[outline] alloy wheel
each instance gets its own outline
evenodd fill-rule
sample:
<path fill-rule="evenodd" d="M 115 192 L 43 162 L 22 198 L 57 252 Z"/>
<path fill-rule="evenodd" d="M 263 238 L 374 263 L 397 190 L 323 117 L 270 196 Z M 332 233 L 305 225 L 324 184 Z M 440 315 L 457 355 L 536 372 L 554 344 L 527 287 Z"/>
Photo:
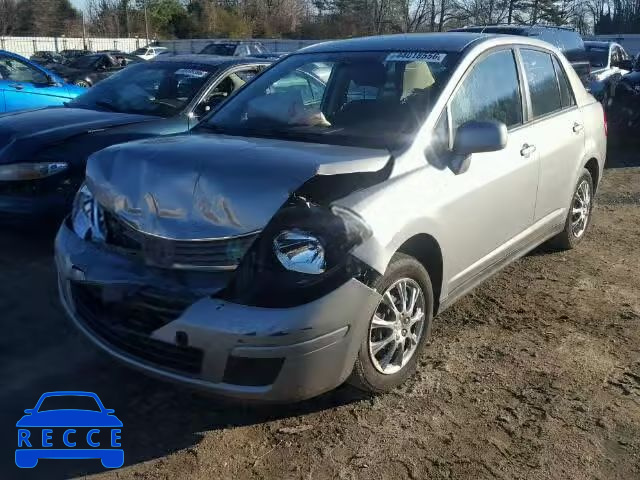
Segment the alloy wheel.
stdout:
<path fill-rule="evenodd" d="M 369 336 L 369 356 L 376 370 L 383 374 L 391 375 L 398 372 L 408 363 L 415 353 L 424 332 L 425 316 L 425 297 L 420 285 L 414 280 L 410 278 L 401 278 L 386 289 L 370 323 Z"/>
<path fill-rule="evenodd" d="M 572 204 L 571 223 L 571 232 L 575 238 L 581 238 L 586 230 L 591 212 L 592 201 L 591 188 L 590 182 L 582 178 L 575 192 Z"/>

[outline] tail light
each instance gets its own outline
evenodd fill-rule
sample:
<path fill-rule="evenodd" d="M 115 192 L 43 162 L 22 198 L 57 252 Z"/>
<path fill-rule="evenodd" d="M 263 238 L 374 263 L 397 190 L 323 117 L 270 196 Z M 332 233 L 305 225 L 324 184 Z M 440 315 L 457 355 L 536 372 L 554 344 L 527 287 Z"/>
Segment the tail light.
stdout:
<path fill-rule="evenodd" d="M 608 136 L 608 123 L 606 110 L 603 107 L 603 112 L 604 128 L 605 136 Z"/>

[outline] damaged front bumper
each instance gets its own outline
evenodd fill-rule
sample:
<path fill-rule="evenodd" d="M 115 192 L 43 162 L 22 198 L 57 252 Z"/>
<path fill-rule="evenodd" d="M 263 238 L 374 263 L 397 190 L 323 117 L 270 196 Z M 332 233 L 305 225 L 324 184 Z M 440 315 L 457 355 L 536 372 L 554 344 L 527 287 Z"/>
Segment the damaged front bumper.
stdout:
<path fill-rule="evenodd" d="M 150 269 L 126 257 L 80 239 L 63 223 L 56 239 L 56 260 L 61 300 L 68 314 L 82 331 L 99 346 L 119 359 L 150 374 L 230 397 L 271 401 L 291 401 L 309 398 L 335 388 L 349 376 L 372 315 L 380 299 L 379 294 L 356 279 L 351 279 L 317 300 L 291 308 L 266 308 L 246 306 L 211 297 L 227 284 L 234 272 L 184 272 Z"/>

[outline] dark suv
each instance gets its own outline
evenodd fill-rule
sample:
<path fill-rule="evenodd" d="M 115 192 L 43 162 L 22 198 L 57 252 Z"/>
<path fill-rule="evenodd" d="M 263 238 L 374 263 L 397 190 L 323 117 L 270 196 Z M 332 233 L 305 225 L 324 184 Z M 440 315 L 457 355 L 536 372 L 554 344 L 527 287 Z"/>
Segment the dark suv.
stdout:
<path fill-rule="evenodd" d="M 553 45 L 563 53 L 571 63 L 573 67 L 585 85 L 588 85 L 591 69 L 584 43 L 581 37 L 576 31 L 567 28 L 550 26 L 502 25 L 491 25 L 487 26 L 474 26 L 451 30 L 451 31 L 484 33 L 491 34 L 503 34 L 534 37 L 547 42 Z"/>
<path fill-rule="evenodd" d="M 204 47 L 200 54 L 223 56 L 248 56 L 261 55 L 269 53 L 260 42 L 227 40 L 219 40 L 211 43 Z"/>

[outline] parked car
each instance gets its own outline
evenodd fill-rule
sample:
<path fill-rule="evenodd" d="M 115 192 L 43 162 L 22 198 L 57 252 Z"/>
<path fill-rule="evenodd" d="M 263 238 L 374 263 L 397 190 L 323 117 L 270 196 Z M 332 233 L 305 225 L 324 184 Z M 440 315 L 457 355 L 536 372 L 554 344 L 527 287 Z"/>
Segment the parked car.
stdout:
<path fill-rule="evenodd" d="M 567 58 L 585 86 L 590 84 L 590 75 L 591 71 L 589 59 L 581 36 L 574 30 L 563 27 L 545 26 L 537 25 L 533 26 L 521 25 L 489 25 L 487 26 L 478 26 L 466 27 L 462 29 L 450 30 L 454 32 L 475 32 L 489 34 L 505 34 L 532 37 L 550 43 L 560 50 Z"/>
<path fill-rule="evenodd" d="M 84 92 L 75 86 L 67 84 L 60 76 L 38 64 L 16 54 L 0 50 L 0 113 L 36 108 L 54 105 L 60 105 Z"/>
<path fill-rule="evenodd" d="M 200 53 L 201 54 L 224 56 L 252 56 L 270 54 L 266 48 L 260 42 L 246 41 L 223 40 L 219 40 L 211 43 L 204 47 Z"/>
<path fill-rule="evenodd" d="M 150 60 L 163 53 L 168 52 L 168 49 L 164 47 L 143 47 L 134 51 L 132 54 L 137 56 L 144 60 Z"/>
<path fill-rule="evenodd" d="M 60 54 L 65 60 L 66 63 L 78 57 L 80 57 L 94 53 L 92 51 L 84 49 L 65 49 L 61 51 L 60 50 Z"/>
<path fill-rule="evenodd" d="M 616 86 L 614 94 L 611 99 L 608 113 L 611 135 L 613 140 L 618 143 L 628 143 L 633 141 L 637 141 L 640 130 L 640 57 L 639 54 L 635 61 L 632 71 L 622 76 Z"/>
<path fill-rule="evenodd" d="M 268 61 L 239 59 L 226 59 L 203 56 L 177 56 L 133 65 L 100 83 L 62 108 L 51 108 L 0 117 L 0 218 L 29 223 L 60 218 L 70 210 L 73 197 L 84 178 L 85 163 L 88 155 L 104 147 L 129 140 L 184 132 L 244 84 L 249 78 L 268 65 Z"/>
<path fill-rule="evenodd" d="M 51 67 L 68 82 L 81 87 L 88 88 L 105 79 L 129 65 L 143 61 L 137 56 L 125 54 L 117 54 L 97 53 L 76 58 L 63 65 L 57 65 Z"/>
<path fill-rule="evenodd" d="M 68 314 L 86 335 L 116 358 L 154 375 L 228 396 L 283 401 L 312 397 L 347 381 L 369 392 L 388 391 L 403 382 L 413 371 L 430 332 L 433 316 L 507 264 L 548 239 L 561 248 L 573 248 L 584 238 L 605 159 L 606 143 L 603 108 L 586 90 L 564 56 L 551 45 L 531 38 L 448 33 L 372 37 L 323 43 L 297 51 L 270 67 L 186 135 L 119 144 L 96 153 L 88 160 L 86 184 L 79 190 L 71 216 L 61 225 L 55 247 L 61 297 Z M 315 64 L 332 68 L 329 83 L 306 81 Z"/>
<path fill-rule="evenodd" d="M 585 46 L 591 67 L 590 85 L 589 86 L 592 93 L 608 108 L 611 98 L 614 96 L 616 87 L 621 78 L 633 69 L 634 59 L 618 44 L 613 42 L 595 41 L 586 41 Z"/>
<path fill-rule="evenodd" d="M 65 60 L 63 56 L 55 52 L 51 51 L 37 51 L 30 58 L 31 61 L 39 64 L 45 67 L 50 64 L 63 63 Z"/>

